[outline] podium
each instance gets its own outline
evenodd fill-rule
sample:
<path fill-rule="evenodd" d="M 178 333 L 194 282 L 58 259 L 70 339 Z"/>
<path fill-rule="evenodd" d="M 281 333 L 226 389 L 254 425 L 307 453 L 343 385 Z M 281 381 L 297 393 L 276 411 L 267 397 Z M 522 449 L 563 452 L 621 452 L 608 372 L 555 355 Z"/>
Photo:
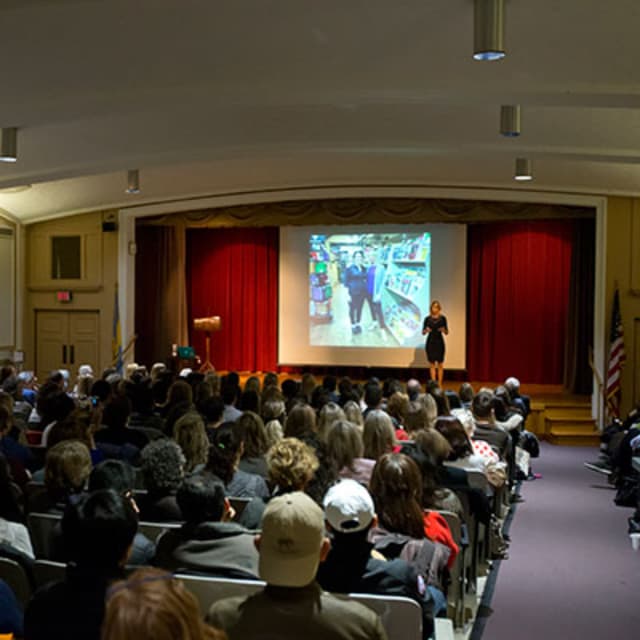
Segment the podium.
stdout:
<path fill-rule="evenodd" d="M 200 372 L 215 371 L 215 368 L 212 363 L 210 358 L 211 336 L 212 333 L 221 329 L 221 318 L 218 316 L 212 316 L 210 317 L 196 318 L 193 322 L 194 330 L 205 332 L 205 361 L 199 369 Z"/>

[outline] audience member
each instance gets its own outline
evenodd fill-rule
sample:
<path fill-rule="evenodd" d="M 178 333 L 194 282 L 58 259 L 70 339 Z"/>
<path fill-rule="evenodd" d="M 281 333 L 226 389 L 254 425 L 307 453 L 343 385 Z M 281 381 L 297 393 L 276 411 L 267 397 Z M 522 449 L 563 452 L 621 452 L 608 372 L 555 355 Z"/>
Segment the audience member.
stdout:
<path fill-rule="evenodd" d="M 235 423 L 225 423 L 213 432 L 212 437 L 207 471 L 221 478 L 225 485 L 227 495 L 233 497 L 264 498 L 269 497 L 269 490 L 263 478 L 257 474 L 245 472 L 238 467 L 244 450 L 243 435 L 236 427 Z"/>
<path fill-rule="evenodd" d="M 203 573 L 219 577 L 256 579 L 258 574 L 258 555 L 254 544 L 253 533 L 239 524 L 231 521 L 234 514 L 228 499 L 225 495 L 225 487 L 221 480 L 210 474 L 186 478 L 177 493 L 177 501 L 185 521 L 180 530 L 169 530 L 160 538 L 156 558 L 156 565 L 173 571 Z"/>
<path fill-rule="evenodd" d="M 62 536 L 71 559 L 67 566 L 65 580 L 58 582 L 50 583 L 39 589 L 28 604 L 25 614 L 25 640 L 67 640 L 71 637 L 86 640 L 99 640 L 101 627 L 104 617 L 105 595 L 110 583 L 123 576 L 123 571 L 137 528 L 137 516 L 130 501 L 112 490 L 102 490 L 83 497 L 78 502 L 67 507 L 62 520 Z"/>
<path fill-rule="evenodd" d="M 128 463 L 118 460 L 107 460 L 94 467 L 89 478 L 89 493 L 101 490 L 112 489 L 122 496 L 130 500 L 137 514 L 139 510 L 134 498 L 135 470 Z M 135 535 L 130 554 L 127 562 L 131 565 L 149 565 L 155 556 L 155 544 L 139 531 Z"/>
<path fill-rule="evenodd" d="M 265 432 L 267 444 L 267 451 L 284 437 L 284 434 L 282 424 L 277 420 L 271 420 L 266 423 L 265 428 Z"/>
<path fill-rule="evenodd" d="M 267 454 L 268 476 L 269 483 L 273 488 L 274 495 L 278 495 L 295 491 L 305 491 L 319 466 L 319 462 L 313 448 L 296 438 L 284 438 L 269 449 Z"/>
<path fill-rule="evenodd" d="M 424 516 L 421 504 L 421 491 L 422 481 L 418 467 L 410 458 L 402 454 L 391 453 L 380 457 L 374 469 L 370 484 L 371 492 L 379 519 L 379 526 L 371 530 L 370 539 L 376 549 L 389 559 L 399 557 L 411 563 L 423 577 L 430 589 L 436 615 L 447 606 L 443 593 L 443 573 L 450 556 L 450 551 L 445 545 L 426 539 Z"/>
<path fill-rule="evenodd" d="M 338 421 L 342 421 L 346 420 L 345 414 L 342 408 L 335 402 L 329 401 L 322 407 L 318 413 L 317 428 L 319 437 L 326 441 L 328 432 L 333 424 Z"/>
<path fill-rule="evenodd" d="M 147 494 L 141 497 L 139 503 L 142 520 L 162 522 L 181 521 L 182 516 L 175 497 L 178 488 L 184 480 L 184 473 L 185 457 L 177 443 L 169 439 L 159 439 L 148 444 L 141 452 L 141 469 Z"/>
<path fill-rule="evenodd" d="M 180 447 L 185 457 L 185 474 L 199 473 L 204 470 L 208 460 L 210 444 L 202 417 L 197 413 L 193 411 L 187 413 L 177 420 L 174 426 L 174 439 Z"/>
<path fill-rule="evenodd" d="M 239 469 L 248 473 L 256 474 L 264 478 L 267 476 L 267 465 L 265 457 L 269 447 L 267 433 L 262 419 L 257 413 L 250 411 L 245 411 L 236 422 L 236 429 L 240 431 L 242 440 L 244 444 L 242 456 L 239 465 Z"/>
<path fill-rule="evenodd" d="M 268 583 L 265 588 L 252 596 L 223 599 L 213 604 L 207 616 L 209 622 L 227 632 L 231 640 L 249 640 L 268 637 L 283 640 L 305 638 L 313 640 L 366 638 L 370 640 L 386 639 L 386 635 L 378 616 L 369 609 L 358 603 L 342 600 L 322 591 L 315 579 L 319 564 L 328 556 L 330 544 L 325 535 L 323 512 L 309 497 L 299 491 L 271 499 L 265 511 L 262 523 L 262 532 L 255 538 L 259 553 L 259 576 Z"/>
<path fill-rule="evenodd" d="M 363 413 L 365 420 L 370 412 L 379 409 L 383 399 L 382 390 L 378 382 L 376 381 L 370 381 L 365 385 L 364 400 L 366 407 Z"/>
<path fill-rule="evenodd" d="M 4 635 L 7 640 L 11 640 L 11 638 L 24 638 L 24 630 L 23 612 L 13 592 L 10 587 L 4 580 L 0 579 L 0 636 Z"/>
<path fill-rule="evenodd" d="M 339 420 L 330 427 L 327 434 L 327 451 L 329 458 L 333 460 L 341 478 L 350 478 L 368 486 L 375 460 L 364 458 L 364 447 L 361 434 L 356 425 L 344 420 Z"/>
<path fill-rule="evenodd" d="M 343 409 L 345 415 L 345 419 L 350 422 L 356 425 L 361 433 L 363 432 L 364 424 L 364 420 L 361 409 L 355 401 L 351 400 L 344 404 Z"/>
<path fill-rule="evenodd" d="M 316 420 L 316 415 L 312 408 L 307 404 L 298 404 L 292 408 L 288 415 L 284 426 L 286 437 L 300 437 L 304 435 L 317 433 Z"/>
<path fill-rule="evenodd" d="M 317 580 L 321 587 L 327 591 L 337 593 L 367 593 L 411 598 L 419 604 L 423 611 L 423 638 L 430 638 L 433 631 L 433 605 L 423 579 L 412 566 L 403 560 L 395 559 L 387 561 L 375 556 L 372 545 L 368 540 L 369 531 L 379 525 L 371 495 L 361 484 L 346 478 L 330 488 L 324 499 L 325 520 L 328 532 L 331 537 L 331 548 L 327 557 L 319 566 Z"/>
<path fill-rule="evenodd" d="M 34 555 L 29 533 L 24 524 L 24 516 L 18 498 L 19 492 L 12 482 L 9 465 L 4 455 L 0 454 L 0 544 L 5 544 L 33 559 Z"/>
<path fill-rule="evenodd" d="M 369 412 L 365 420 L 363 432 L 364 453 L 364 457 L 369 459 L 376 460 L 384 454 L 393 451 L 395 440 L 395 433 L 391 419 L 384 411 L 378 410 L 374 410 Z"/>

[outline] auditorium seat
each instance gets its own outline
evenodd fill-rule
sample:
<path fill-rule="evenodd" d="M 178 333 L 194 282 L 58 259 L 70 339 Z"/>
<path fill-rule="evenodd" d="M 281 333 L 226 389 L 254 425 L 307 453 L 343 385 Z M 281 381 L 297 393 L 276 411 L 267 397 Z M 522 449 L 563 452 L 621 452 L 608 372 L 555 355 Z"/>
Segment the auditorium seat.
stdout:
<path fill-rule="evenodd" d="M 35 557 L 38 559 L 52 559 L 52 542 L 54 532 L 61 522 L 61 514 L 40 513 L 34 512 L 27 515 L 27 523 L 30 534 Z"/>
<path fill-rule="evenodd" d="M 31 596 L 32 589 L 28 574 L 22 566 L 16 561 L 8 558 L 0 557 L 0 579 L 4 580 L 12 590 L 17 600 L 24 609 Z"/>
<path fill-rule="evenodd" d="M 402 597 L 361 594 L 351 594 L 347 596 L 339 596 L 360 602 L 379 614 L 388 636 L 389 640 L 422 640 L 422 611 L 420 607 L 415 601 Z M 266 583 L 261 581 L 239 580 L 194 576 L 179 574 L 177 577 L 184 581 L 185 585 L 197 598 L 203 615 L 207 612 L 212 603 L 223 598 L 238 596 L 249 596 L 262 589 Z M 436 640 L 441 639 L 436 633 Z M 444 624 L 443 629 L 448 626 Z"/>
<path fill-rule="evenodd" d="M 138 527 L 138 531 L 144 535 L 155 544 L 163 532 L 169 529 L 179 529 L 182 527 L 182 523 L 178 522 L 162 523 L 154 522 L 140 521 Z"/>

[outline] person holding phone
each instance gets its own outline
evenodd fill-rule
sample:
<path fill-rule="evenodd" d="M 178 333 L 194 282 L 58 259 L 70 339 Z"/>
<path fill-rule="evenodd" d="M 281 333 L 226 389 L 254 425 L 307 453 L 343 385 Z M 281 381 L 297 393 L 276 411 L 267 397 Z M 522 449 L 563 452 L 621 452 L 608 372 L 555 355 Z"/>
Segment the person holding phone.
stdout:
<path fill-rule="evenodd" d="M 430 376 L 431 380 L 436 380 L 441 388 L 443 380 L 443 366 L 445 354 L 445 346 L 444 335 L 448 335 L 448 326 L 446 317 L 442 313 L 441 306 L 439 300 L 433 300 L 430 306 L 430 315 L 424 318 L 422 334 L 427 336 L 425 346 L 426 353 L 430 366 Z"/>

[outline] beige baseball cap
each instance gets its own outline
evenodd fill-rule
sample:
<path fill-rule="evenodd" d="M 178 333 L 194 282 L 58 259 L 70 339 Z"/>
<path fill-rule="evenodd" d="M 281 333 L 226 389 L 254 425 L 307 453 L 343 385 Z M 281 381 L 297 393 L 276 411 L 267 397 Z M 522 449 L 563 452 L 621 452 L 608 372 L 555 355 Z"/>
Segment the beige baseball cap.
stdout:
<path fill-rule="evenodd" d="M 259 576 L 270 585 L 290 587 L 300 587 L 308 585 L 315 579 L 320 559 L 320 552 L 325 535 L 324 522 L 324 514 L 320 508 L 312 499 L 302 492 L 294 492 L 271 499 L 264 512 L 261 525 L 262 530 L 260 547 L 259 568 Z"/>

